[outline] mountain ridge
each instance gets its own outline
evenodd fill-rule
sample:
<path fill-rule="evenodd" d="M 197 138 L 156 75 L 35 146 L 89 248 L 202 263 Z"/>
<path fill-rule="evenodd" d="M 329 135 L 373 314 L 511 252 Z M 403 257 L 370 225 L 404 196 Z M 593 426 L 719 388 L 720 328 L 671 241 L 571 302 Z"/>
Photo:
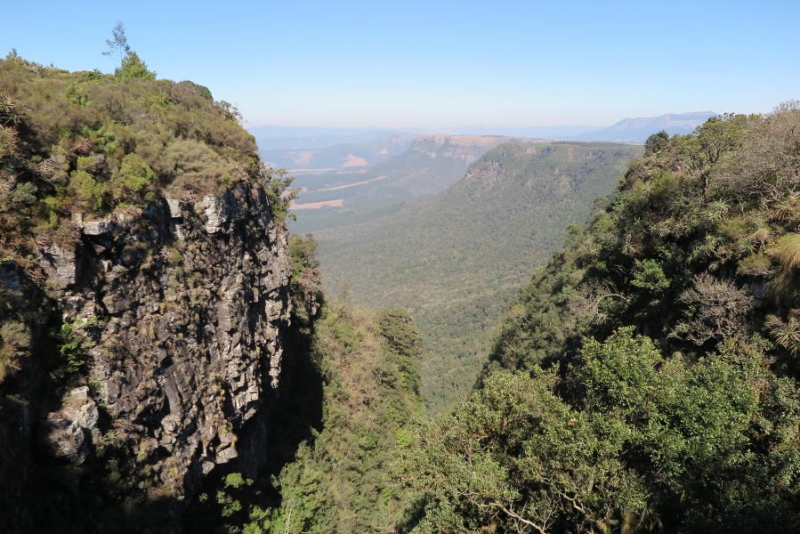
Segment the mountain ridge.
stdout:
<path fill-rule="evenodd" d="M 669 112 L 653 116 L 623 118 L 610 125 L 590 126 L 563 125 L 541 126 L 465 126 L 454 128 L 439 128 L 434 131 L 418 129 L 344 128 L 272 126 L 255 127 L 247 129 L 255 137 L 261 149 L 269 152 L 281 150 L 321 149 L 339 145 L 354 145 L 381 142 L 393 136 L 409 139 L 438 135 L 495 136 L 531 139 L 558 140 L 594 141 L 643 143 L 648 136 L 663 129 L 670 134 L 687 134 L 709 118 L 719 114 L 712 111 L 695 111 L 676 113 Z M 629 134 L 625 137 L 619 137 L 625 130 L 636 129 L 635 135 Z"/>
<path fill-rule="evenodd" d="M 618 142 L 627 143 L 644 143 L 649 136 L 662 130 L 671 135 L 682 135 L 690 133 L 709 118 L 717 115 L 717 113 L 708 111 L 701 112 L 669 113 L 651 117 L 642 117 L 622 119 L 610 127 L 578 135 L 573 138 L 577 140 Z"/>

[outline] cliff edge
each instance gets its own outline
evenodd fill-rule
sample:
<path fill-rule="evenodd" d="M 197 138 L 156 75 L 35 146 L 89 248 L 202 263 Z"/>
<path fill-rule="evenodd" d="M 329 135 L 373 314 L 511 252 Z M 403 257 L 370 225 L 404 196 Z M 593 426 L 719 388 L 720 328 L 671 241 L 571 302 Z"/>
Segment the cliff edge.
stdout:
<path fill-rule="evenodd" d="M 253 139 L 242 130 L 230 105 L 214 101 L 207 89 L 191 83 L 148 79 L 121 79 L 97 73 L 70 73 L 12 58 L 0 61 L 0 487 L 0 531 L 93 531 L 127 516 L 131 522 L 123 528 L 139 529 L 158 518 L 160 531 L 179 530 L 181 509 L 198 495 L 205 475 L 235 459 L 238 468 L 253 476 L 268 461 L 270 442 L 269 414 L 281 392 L 286 336 L 291 323 L 290 264 L 282 215 L 281 178 L 259 164 Z"/>

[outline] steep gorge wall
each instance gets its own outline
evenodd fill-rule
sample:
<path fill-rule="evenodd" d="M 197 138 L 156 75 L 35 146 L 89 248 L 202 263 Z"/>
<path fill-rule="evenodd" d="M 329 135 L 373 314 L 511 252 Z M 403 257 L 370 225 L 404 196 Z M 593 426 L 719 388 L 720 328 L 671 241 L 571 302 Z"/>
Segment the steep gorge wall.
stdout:
<path fill-rule="evenodd" d="M 18 407 L 4 406 L 0 413 L 0 473 L 7 516 L 18 518 L 6 528 L 37 524 L 28 512 L 31 489 L 41 482 L 42 465 L 58 467 L 51 481 L 64 488 L 64 504 L 90 487 L 105 500 L 98 508 L 124 498 L 135 507 L 157 498 L 179 503 L 196 495 L 205 474 L 241 455 L 259 451 L 258 457 L 238 458 L 238 463 L 254 473 L 265 460 L 271 432 L 265 417 L 280 392 L 284 335 L 290 323 L 289 277 L 291 272 L 283 229 L 274 222 L 264 189 L 251 180 L 241 180 L 220 195 L 208 195 L 193 202 L 162 198 L 139 211 L 117 211 L 107 219 L 91 220 L 75 213 L 72 222 L 80 231 L 80 241 L 76 246 L 41 242 L 37 262 L 47 279 L 31 279 L 30 272 L 11 261 L 3 262 L 0 283 L 6 308 L 2 316 L 23 318 L 31 341 L 18 347 L 19 369 L 3 383 L 5 399 L 16 399 Z M 250 438 L 242 433 L 248 425 Z"/>

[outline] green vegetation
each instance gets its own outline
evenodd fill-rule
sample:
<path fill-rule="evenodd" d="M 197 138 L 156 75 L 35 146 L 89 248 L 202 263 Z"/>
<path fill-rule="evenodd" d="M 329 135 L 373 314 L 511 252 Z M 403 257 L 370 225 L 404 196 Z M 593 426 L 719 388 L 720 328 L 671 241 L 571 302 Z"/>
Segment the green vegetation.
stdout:
<path fill-rule="evenodd" d="M 31 337 L 25 324 L 14 320 L 8 320 L 0 324 L 0 383 L 8 372 L 18 370 L 19 360 L 19 354 L 30 347 Z"/>
<path fill-rule="evenodd" d="M 36 265 L 41 243 L 70 244 L 79 238 L 71 216 L 142 210 L 167 196 L 194 201 L 245 180 L 262 180 L 274 212 L 286 216 L 291 198 L 283 193 L 290 179 L 262 167 L 255 154 L 254 140 L 238 126 L 238 112 L 199 85 L 156 80 L 128 45 L 121 24 L 108 44 L 121 65 L 115 75 L 67 72 L 32 64 L 12 54 L 0 62 L 0 452 L 6 460 L 1 490 L 4 527 L 12 514 L 36 515 L 36 523 L 25 522 L 56 531 L 102 531 L 101 526 L 120 523 L 119 511 L 136 512 L 151 532 L 159 528 L 162 517 L 191 530 L 256 534 L 261 532 L 794 532 L 800 529 L 800 102 L 784 104 L 767 116 L 727 115 L 711 119 L 688 136 L 654 135 L 639 147 L 563 143 L 498 145 L 446 194 L 408 205 L 373 228 L 349 228 L 335 251 L 323 239 L 318 249 L 332 258 L 338 254 L 356 292 L 372 291 L 376 313 L 343 302 L 324 302 L 316 240 L 311 235 L 290 237 L 292 276 L 289 289 L 295 309 L 285 346 L 305 351 L 306 361 L 284 361 L 285 387 L 264 421 L 273 476 L 250 480 L 240 473 L 213 469 L 198 500 L 188 504 L 196 517 L 127 480 L 138 467 L 116 453 L 115 434 L 96 432 L 92 460 L 102 473 L 97 478 L 75 475 L 87 467 L 42 459 L 41 469 L 17 467 L 38 454 L 24 448 L 39 430 L 30 422 L 50 407 L 31 401 L 70 385 L 92 348 L 94 319 L 69 319 L 45 294 L 44 277 Z M 471 382 L 497 310 L 520 283 L 520 266 L 542 262 L 562 241 L 562 228 L 618 181 L 617 195 L 598 201 L 585 227 L 567 227 L 566 247 L 539 268 L 513 302 L 495 335 L 477 385 L 468 398 L 436 419 L 426 417 L 422 397 L 440 411 Z M 166 454 L 171 450 L 135 442 L 143 460 L 148 454 Z M 40 383 L 33 393 L 20 395 L 27 380 Z M 182 262 L 181 249 L 176 245 L 169 262 Z M 177 469 L 163 471 L 181 484 Z M 412 312 L 422 321 L 422 330 L 412 320 Z"/>
<path fill-rule="evenodd" d="M 660 133 L 648 140 L 646 156 L 632 162 L 613 203 L 595 213 L 583 235 L 573 228 L 567 247 L 537 273 L 509 310 L 477 390 L 468 401 L 421 433 L 416 448 L 409 451 L 403 481 L 417 496 L 400 531 L 597 532 L 770 532 L 798 530 L 800 493 L 800 397 L 797 360 L 797 206 L 796 191 L 800 181 L 800 106 L 791 102 L 767 117 L 728 115 L 710 120 L 691 135 L 666 138 Z"/>
<path fill-rule="evenodd" d="M 75 373 L 83 371 L 86 364 L 86 351 L 92 347 L 93 343 L 90 336 L 90 329 L 97 324 L 96 317 L 85 320 L 79 320 L 74 323 L 63 323 L 60 329 L 58 337 L 60 342 L 59 347 L 59 353 L 62 359 L 61 365 L 57 371 L 58 375 L 62 377 L 67 377 Z"/>
<path fill-rule="evenodd" d="M 616 332 L 603 343 L 588 339 L 562 379 L 555 372 L 535 369 L 530 374 L 501 371 L 492 374 L 471 400 L 426 433 L 420 449 L 408 453 L 419 462 L 410 485 L 418 490 L 423 511 L 415 532 L 469 531 L 490 525 L 503 531 L 542 532 L 591 531 L 595 532 L 680 530 L 686 532 L 731 531 L 785 531 L 797 526 L 794 511 L 796 492 L 798 399 L 793 381 L 777 377 L 765 368 L 757 347 L 728 343 L 722 350 L 694 363 L 678 357 L 665 359 L 649 338 L 632 335 L 632 327 Z"/>
<path fill-rule="evenodd" d="M 311 234 L 304 237 L 292 235 L 289 240 L 289 251 L 292 269 L 291 288 L 293 300 L 295 320 L 308 332 L 323 300 L 321 288 L 321 275 L 317 258 L 317 250 L 318 244 Z"/>
<path fill-rule="evenodd" d="M 313 352 L 317 356 L 324 380 L 324 410 L 321 430 L 309 441 L 301 445 L 293 462 L 286 466 L 273 483 L 281 495 L 275 503 L 259 494 L 253 495 L 252 484 L 234 475 L 233 482 L 226 480 L 217 497 L 222 518 L 228 518 L 222 531 L 254 534 L 265 532 L 389 532 L 399 520 L 405 505 L 405 494 L 399 493 L 390 476 L 390 468 L 401 451 L 409 447 L 413 439 L 413 425 L 421 415 L 422 406 L 419 394 L 420 339 L 416 328 L 407 313 L 394 309 L 384 309 L 375 314 L 339 303 L 329 303 L 323 307 L 321 318 L 316 321 Z"/>
<path fill-rule="evenodd" d="M 116 78 L 120 79 L 129 78 L 140 78 L 153 80 L 156 78 L 156 74 L 148 70 L 145 64 L 136 53 L 130 48 L 124 28 L 120 21 L 115 26 L 112 32 L 112 39 L 105 41 L 109 49 L 102 54 L 111 57 L 118 56 L 121 65 L 116 69 L 114 74 Z"/>
<path fill-rule="evenodd" d="M 77 240 L 77 229 L 70 223 L 72 212 L 101 217 L 118 209 L 141 209 L 161 195 L 192 200 L 206 194 L 217 194 L 241 179 L 260 179 L 272 194 L 273 207 L 280 216 L 287 213 L 289 200 L 280 196 L 290 179 L 263 167 L 257 158 L 255 141 L 240 125 L 238 113 L 229 103 L 213 100 L 208 89 L 193 83 L 156 80 L 128 45 L 120 25 L 109 45 L 121 62 L 114 76 L 97 71 L 72 73 L 26 61 L 12 53 L 0 62 L 0 240 L 0 252 L 23 263 L 33 254 L 34 235 L 53 233 L 59 243 Z"/>
<path fill-rule="evenodd" d="M 335 235 L 345 234 L 349 231 L 346 227 L 357 223 L 375 220 L 388 212 L 395 212 L 405 203 L 415 198 L 429 196 L 442 192 L 462 178 L 470 165 L 489 150 L 511 139 L 506 137 L 484 136 L 423 136 L 415 140 L 406 151 L 386 161 L 377 163 L 363 170 L 341 171 L 297 176 L 295 186 L 304 190 L 298 198 L 299 203 L 309 203 L 342 199 L 344 204 L 340 207 L 298 211 L 299 219 L 290 224 L 291 231 L 301 233 L 317 233 L 324 230 Z M 345 227 L 340 230 L 330 230 Z"/>
<path fill-rule="evenodd" d="M 160 241 L 150 225 L 168 210 L 167 199 L 181 199 L 187 209 L 207 195 L 220 195 L 248 183 L 263 185 L 280 230 L 291 199 L 281 196 L 290 178 L 261 165 L 253 138 L 241 127 L 239 114 L 230 104 L 213 100 L 209 89 L 193 83 L 159 80 L 128 46 L 120 25 L 113 42 L 119 44 L 119 65 L 114 76 L 97 71 L 71 72 L 26 61 L 13 52 L 0 61 L 0 456 L 4 459 L 0 468 L 0 531 L 100 532 L 112 524 L 123 531 L 143 531 L 167 518 L 173 526 L 183 520 L 175 514 L 176 504 L 148 487 L 157 477 L 148 461 L 156 448 L 149 443 L 118 443 L 105 404 L 97 402 L 98 412 L 84 414 L 103 421 L 89 430 L 65 420 L 59 430 L 70 431 L 88 459 L 69 463 L 45 451 L 51 424 L 44 417 L 58 409 L 60 399 L 71 389 L 86 386 L 96 401 L 102 382 L 86 376 L 92 362 L 96 363 L 97 321 L 107 317 L 101 295 L 89 306 L 101 319 L 76 313 L 84 304 L 63 304 L 63 284 L 50 270 L 49 261 L 55 257 L 54 270 L 62 271 L 91 288 L 98 273 L 82 261 L 81 246 L 109 247 L 109 242 L 89 244 L 81 234 L 83 224 L 94 219 L 124 218 L 147 227 L 152 240 L 113 244 L 128 265 L 152 267 L 154 261 L 182 262 L 185 245 L 180 242 Z M 181 486 L 185 474 L 171 468 L 163 471 L 170 484 Z M 206 297 L 195 285 L 185 301 Z M 313 277 L 307 277 L 300 285 L 313 294 Z M 174 290 L 176 277 L 160 280 Z M 162 306 L 176 306 L 165 298 Z"/>
<path fill-rule="evenodd" d="M 400 211 L 371 222 L 317 232 L 326 288 L 333 293 L 345 284 L 351 286 L 355 301 L 376 307 L 390 305 L 410 309 L 423 334 L 426 344 L 423 390 L 428 406 L 438 411 L 466 396 L 475 381 L 491 340 L 491 328 L 506 306 L 527 280 L 531 265 L 542 264 L 563 242 L 565 225 L 587 219 L 594 200 L 612 192 L 631 157 L 641 154 L 641 147 L 607 144 L 559 143 L 507 143 L 494 148 L 473 164 L 463 179 L 443 193 L 405 205 Z"/>

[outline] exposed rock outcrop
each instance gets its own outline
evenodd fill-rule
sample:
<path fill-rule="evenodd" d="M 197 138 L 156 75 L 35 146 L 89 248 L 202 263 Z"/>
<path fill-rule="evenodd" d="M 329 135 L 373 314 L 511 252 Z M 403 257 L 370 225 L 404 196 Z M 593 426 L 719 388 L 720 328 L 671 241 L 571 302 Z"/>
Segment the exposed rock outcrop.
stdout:
<path fill-rule="evenodd" d="M 206 196 L 197 203 L 162 198 L 140 213 L 120 213 L 111 218 L 93 221 L 76 216 L 71 219 L 81 234 L 79 244 L 42 243 L 38 262 L 48 279 L 39 285 L 50 287 L 50 305 L 61 318 L 61 365 L 73 365 L 70 386 L 42 406 L 33 406 L 33 439 L 42 453 L 60 463 L 80 466 L 88 476 L 93 465 L 108 472 L 108 458 L 114 458 L 112 473 L 129 492 L 181 501 L 196 493 L 205 474 L 241 455 L 236 445 L 247 422 L 259 416 L 259 431 L 263 433 L 265 416 L 280 389 L 284 349 L 282 340 L 290 319 L 289 275 L 291 271 L 283 231 L 274 223 L 264 189 L 245 179 L 219 196 Z M 0 279 L 6 291 L 19 290 L 20 280 L 17 274 Z M 246 465 L 257 467 L 264 459 L 245 458 Z"/>
<path fill-rule="evenodd" d="M 308 424 L 301 420 L 294 434 L 279 429 L 295 390 L 287 379 L 300 358 L 286 358 L 285 343 L 304 339 L 297 326 L 291 324 L 290 265 L 282 218 L 287 210 L 280 195 L 288 180 L 262 166 L 254 138 L 241 127 L 235 107 L 214 100 L 209 89 L 187 81 L 178 83 L 147 77 L 104 75 L 98 71 L 73 73 L 12 57 L 1 59 L 0 118 L 0 283 L 0 532 L 181 532 L 188 510 L 199 503 L 201 490 L 216 495 L 219 479 L 234 469 L 251 478 L 278 472 Z"/>
<path fill-rule="evenodd" d="M 64 321 L 76 324 L 91 324 L 82 330 L 92 343 L 87 364 L 89 379 L 111 425 L 95 435 L 129 455 L 136 455 L 138 465 L 148 464 L 147 477 L 137 481 L 143 488 L 180 497 L 196 488 L 201 475 L 237 456 L 237 431 L 261 409 L 279 383 L 282 355 L 281 330 L 289 324 L 288 278 L 290 271 L 284 239 L 270 218 L 270 210 L 263 191 L 244 182 L 217 197 L 205 196 L 200 203 L 180 205 L 168 200 L 122 225 L 83 223 L 77 282 L 63 291 Z"/>

